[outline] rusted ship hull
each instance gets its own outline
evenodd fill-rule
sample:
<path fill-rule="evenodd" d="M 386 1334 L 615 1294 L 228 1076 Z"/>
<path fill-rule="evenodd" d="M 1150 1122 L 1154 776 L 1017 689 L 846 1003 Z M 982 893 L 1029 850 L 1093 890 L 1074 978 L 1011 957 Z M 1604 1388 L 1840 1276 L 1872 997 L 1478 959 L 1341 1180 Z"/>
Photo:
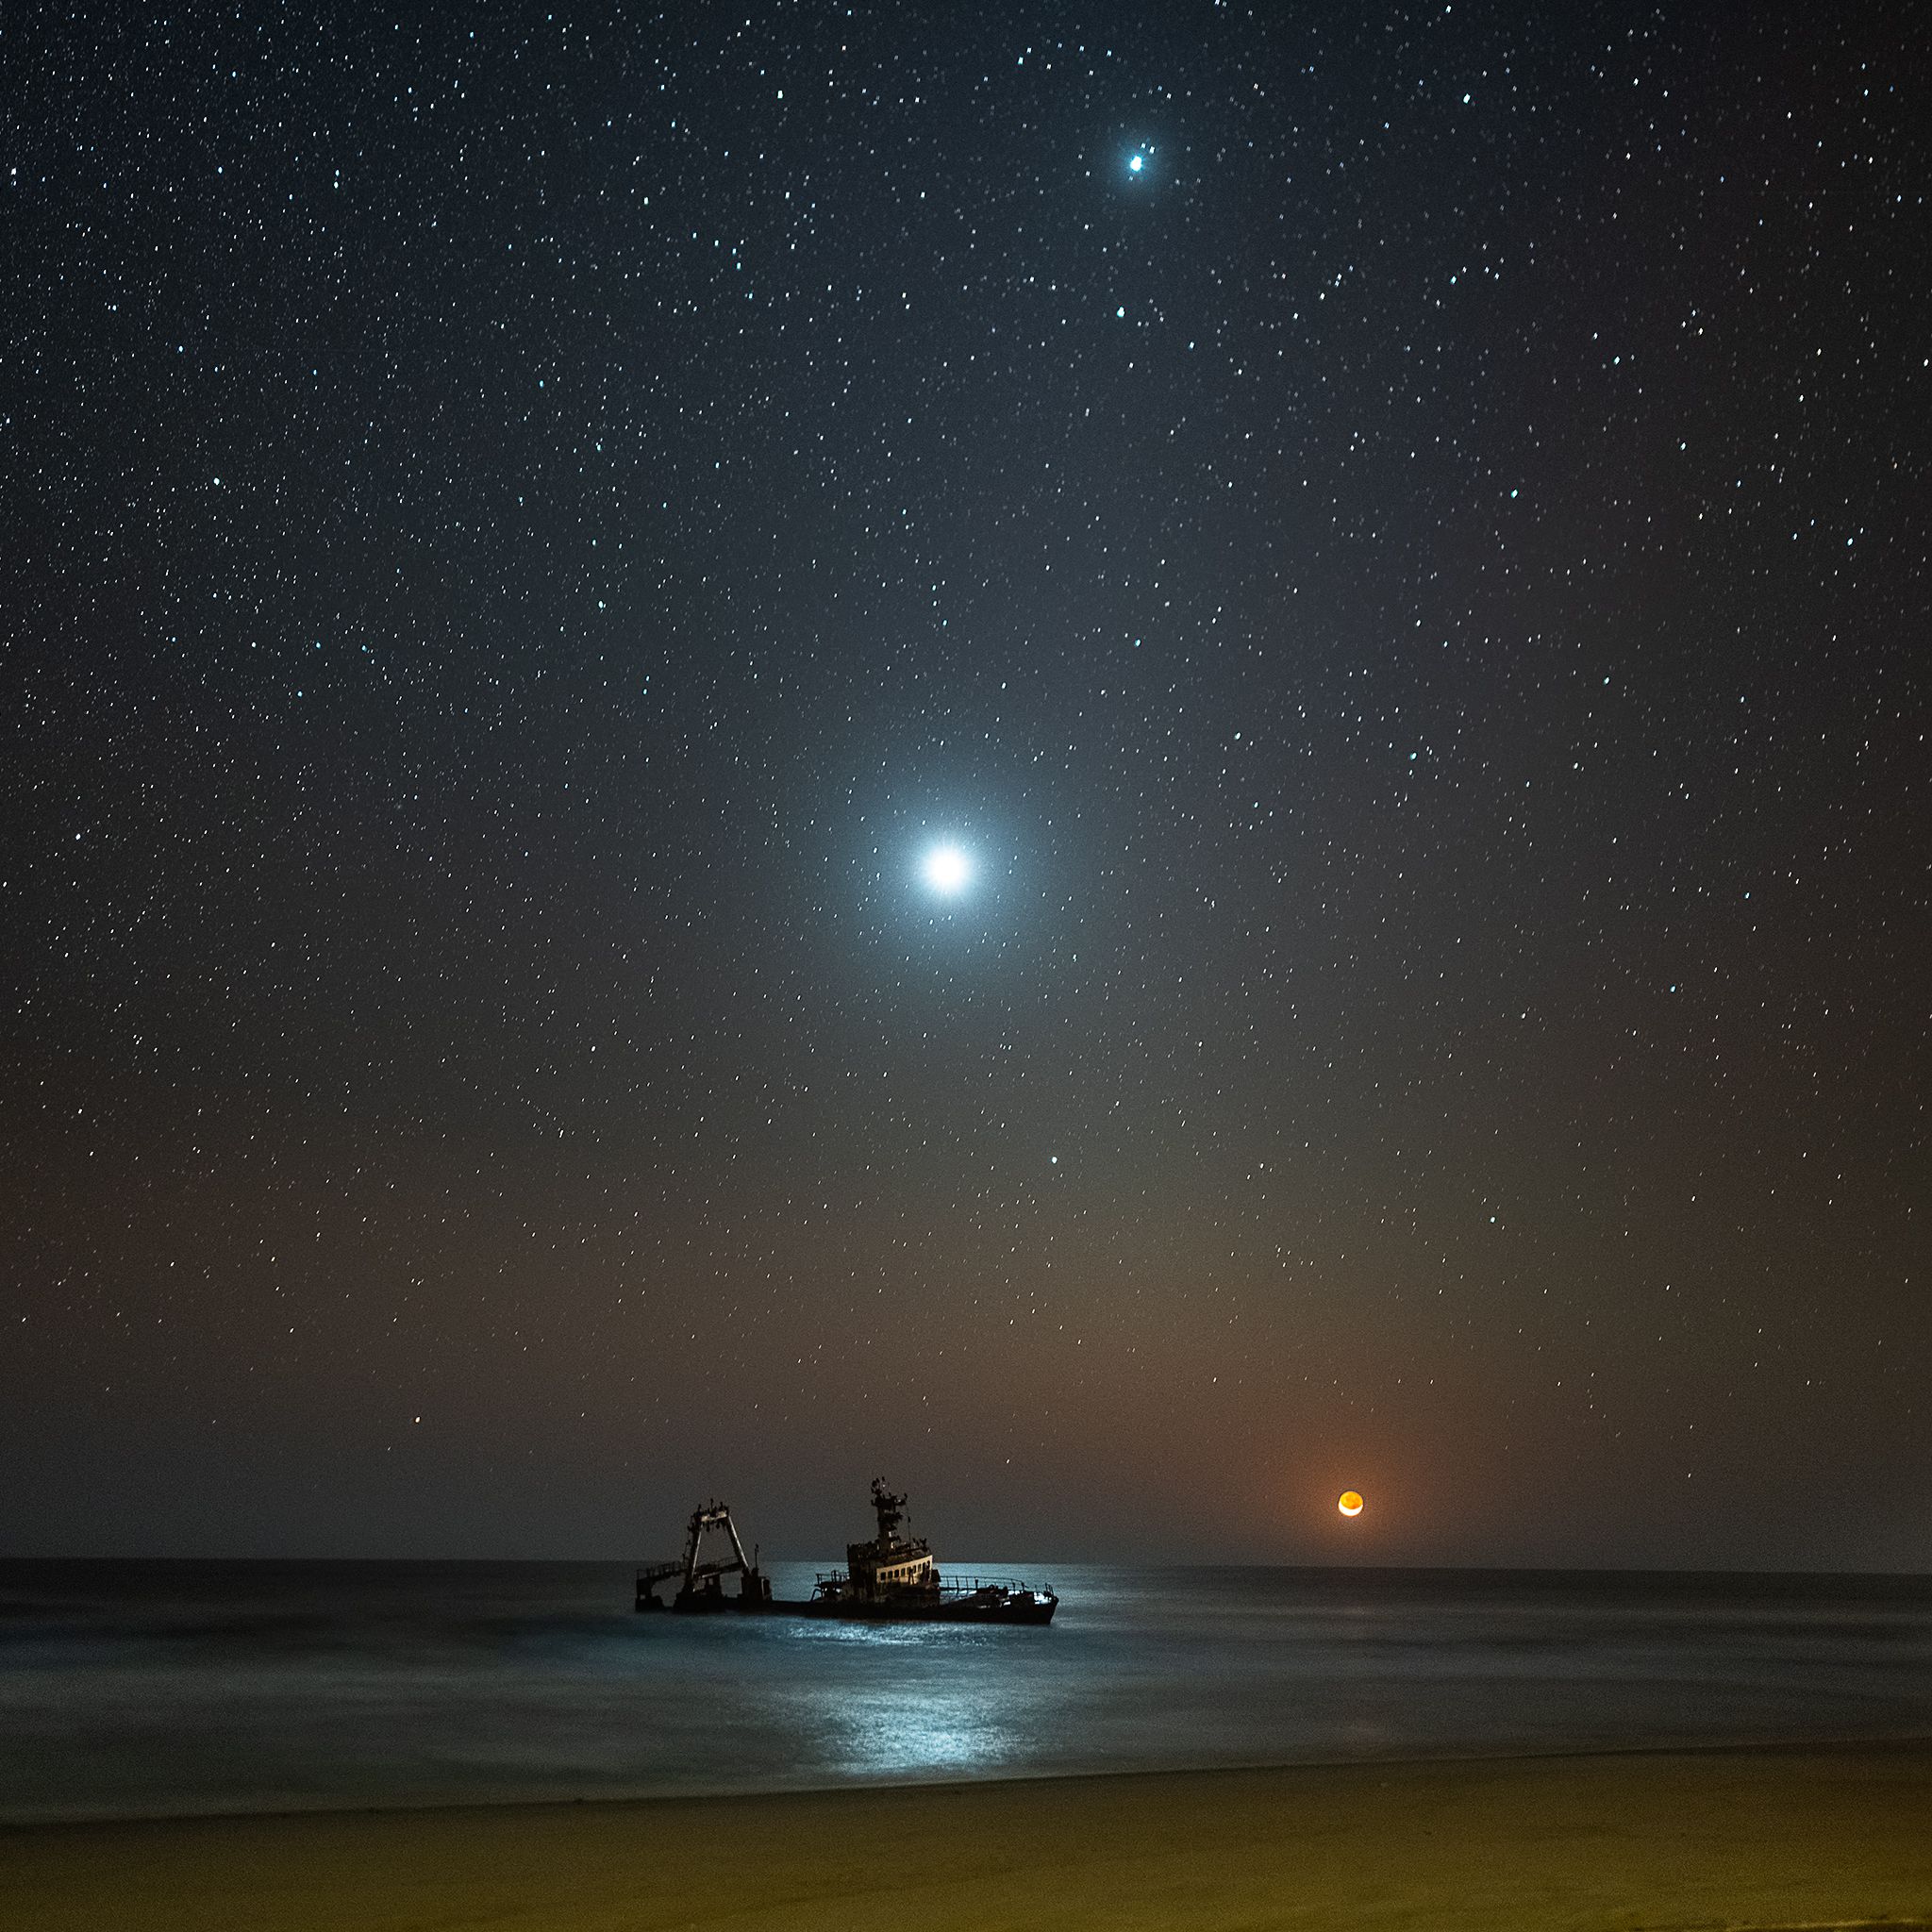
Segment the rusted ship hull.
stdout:
<path fill-rule="evenodd" d="M 862 1623 L 921 1622 L 927 1623 L 1045 1625 L 1051 1622 L 1058 1602 L 1053 1592 L 1027 1591 L 988 1595 L 979 1592 L 934 1601 L 826 1601 L 816 1599 L 795 1606 L 796 1612 L 806 1616 Z M 774 1607 L 793 1608 L 790 1604 Z"/>
<path fill-rule="evenodd" d="M 663 1610 L 685 1615 L 736 1614 L 785 1616 L 859 1623 L 924 1623 L 1044 1625 L 1052 1622 L 1058 1599 L 1050 1591 L 1008 1592 L 995 1596 L 978 1592 L 951 1598 L 876 1601 L 792 1600 L 699 1592 L 665 1603 L 641 1589 L 636 1605 L 640 1611 Z"/>

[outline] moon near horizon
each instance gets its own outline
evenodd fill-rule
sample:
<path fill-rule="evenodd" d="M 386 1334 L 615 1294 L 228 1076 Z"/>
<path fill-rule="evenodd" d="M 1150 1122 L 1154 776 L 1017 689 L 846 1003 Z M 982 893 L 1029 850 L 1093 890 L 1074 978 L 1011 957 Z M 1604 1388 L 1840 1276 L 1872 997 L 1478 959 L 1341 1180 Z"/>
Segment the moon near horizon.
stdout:
<path fill-rule="evenodd" d="M 1347 1518 L 1353 1518 L 1361 1514 L 1364 1505 L 1363 1498 L 1359 1493 L 1351 1490 L 1342 1493 L 1338 1502 L 1338 1507 L 1341 1515 Z"/>

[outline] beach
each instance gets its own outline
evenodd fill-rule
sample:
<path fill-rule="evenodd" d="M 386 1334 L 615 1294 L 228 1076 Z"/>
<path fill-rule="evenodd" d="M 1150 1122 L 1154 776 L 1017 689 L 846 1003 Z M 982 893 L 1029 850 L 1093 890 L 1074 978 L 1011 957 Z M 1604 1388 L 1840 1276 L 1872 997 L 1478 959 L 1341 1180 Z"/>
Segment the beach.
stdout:
<path fill-rule="evenodd" d="M 842 1927 L 1237 1928 L 1296 1927 L 1537 1929 L 1932 1925 L 1932 1740 L 1879 1743 L 1130 1774 L 706 1798 L 24 1826 L 0 1832 L 0 1923 L 39 1932 L 199 1932 L 239 1926 L 253 1932 L 407 1932 L 461 1925 L 547 1932 L 638 1932 L 714 1926 L 747 1932 Z"/>

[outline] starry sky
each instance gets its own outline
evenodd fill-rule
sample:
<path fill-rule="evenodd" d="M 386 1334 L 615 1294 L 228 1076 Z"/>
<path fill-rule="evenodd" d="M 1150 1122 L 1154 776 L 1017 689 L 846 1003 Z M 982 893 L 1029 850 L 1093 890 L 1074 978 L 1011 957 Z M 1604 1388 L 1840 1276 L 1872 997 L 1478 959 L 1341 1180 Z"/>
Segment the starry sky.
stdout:
<path fill-rule="evenodd" d="M 866 1481 L 888 1474 L 945 1557 L 1932 1568 L 1932 1326 L 1925 1249 L 1928 64 L 1911 7 L 1348 5 L 545 7 L 16 8 L 5 23 L 0 515 L 0 1548 L 18 1554 L 631 1557 L 672 1543 L 694 1501 L 722 1492 L 768 1552 L 820 1556 L 868 1528 Z"/>

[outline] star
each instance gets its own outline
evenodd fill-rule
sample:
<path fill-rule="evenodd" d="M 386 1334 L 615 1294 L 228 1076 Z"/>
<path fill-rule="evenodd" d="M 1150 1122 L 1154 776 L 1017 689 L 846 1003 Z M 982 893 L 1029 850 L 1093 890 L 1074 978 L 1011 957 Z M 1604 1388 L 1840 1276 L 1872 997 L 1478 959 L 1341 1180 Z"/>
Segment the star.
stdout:
<path fill-rule="evenodd" d="M 926 883 L 936 892 L 944 897 L 955 897 L 970 884 L 974 869 L 971 856 L 957 844 L 946 842 L 930 848 L 922 863 L 922 874 Z"/>
<path fill-rule="evenodd" d="M 1145 156 L 1137 152 L 1129 159 L 1127 164 L 1129 173 L 1137 175 L 1142 172 L 1145 164 Z"/>

